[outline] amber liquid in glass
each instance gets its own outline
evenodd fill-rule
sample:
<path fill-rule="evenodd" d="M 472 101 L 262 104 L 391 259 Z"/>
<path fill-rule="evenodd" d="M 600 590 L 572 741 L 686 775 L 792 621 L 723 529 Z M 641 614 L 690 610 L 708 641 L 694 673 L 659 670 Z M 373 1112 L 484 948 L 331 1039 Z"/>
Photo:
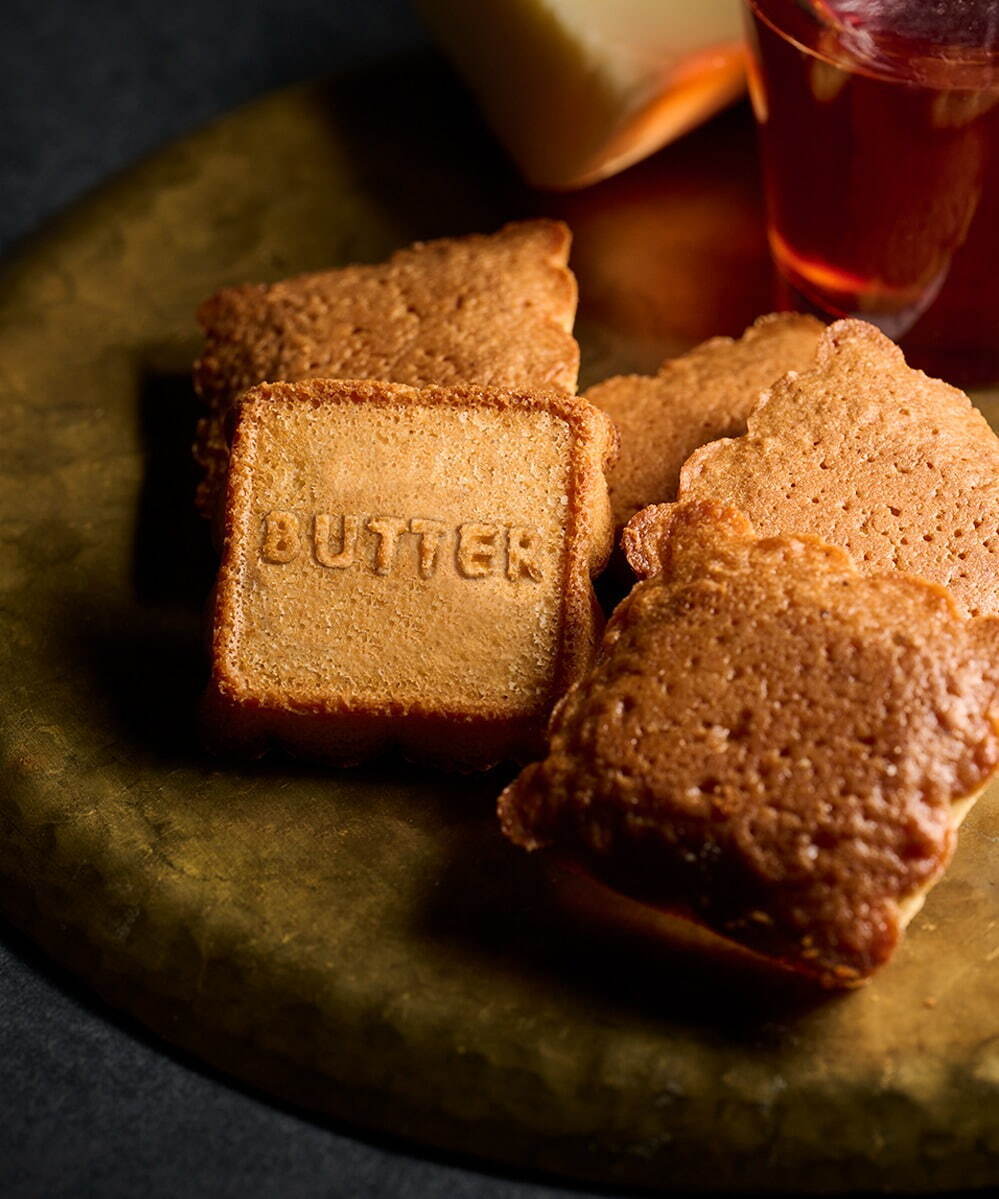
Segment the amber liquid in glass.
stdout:
<path fill-rule="evenodd" d="M 874 322 L 901 343 L 912 363 L 963 386 L 999 382 L 999 0 L 750 0 L 750 89 L 759 125 L 771 247 L 779 274 L 782 306 L 815 310 L 826 316 L 855 315 Z"/>

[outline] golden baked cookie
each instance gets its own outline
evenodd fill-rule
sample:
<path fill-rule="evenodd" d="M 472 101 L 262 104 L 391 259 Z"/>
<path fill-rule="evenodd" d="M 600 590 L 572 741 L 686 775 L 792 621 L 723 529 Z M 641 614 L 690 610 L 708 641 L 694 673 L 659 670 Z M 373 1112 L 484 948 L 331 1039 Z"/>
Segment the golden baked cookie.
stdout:
<path fill-rule="evenodd" d="M 735 436 L 745 431 L 746 421 L 765 389 L 789 371 L 805 369 L 813 360 L 824 325 L 810 315 L 772 314 L 761 317 L 738 339 L 715 337 L 676 359 L 666 360 L 656 376 L 618 376 L 593 386 L 584 396 L 606 412 L 618 428 L 621 440 L 620 455 L 608 478 L 615 523 L 619 528 L 644 506 L 674 500 L 682 464 L 696 448 L 717 438 Z"/>
<path fill-rule="evenodd" d="M 732 507 L 706 501 L 673 505 L 659 532 L 657 573 L 635 587 L 608 625 L 596 666 L 554 709 L 547 759 L 526 769 L 500 798 L 500 814 L 505 834 L 528 850 L 551 845 L 573 852 L 623 892 L 688 916 L 730 940 L 828 985 L 853 985 L 888 960 L 909 920 L 951 857 L 958 823 L 999 764 L 999 618 L 964 618 L 942 587 L 898 572 L 861 576 L 845 552 L 808 537 L 757 537 L 745 517 Z"/>
<path fill-rule="evenodd" d="M 477 235 L 413 244 L 379 265 L 357 265 L 298 277 L 270 285 L 228 287 L 203 303 L 198 313 L 206 341 L 194 371 L 195 386 L 209 408 L 198 429 L 195 456 L 205 473 L 197 503 L 205 516 L 213 515 L 225 474 L 228 451 L 227 416 L 237 395 L 258 383 L 320 377 L 385 380 L 416 385 L 472 382 L 501 387 L 575 391 L 580 353 L 571 332 L 577 300 L 576 282 L 567 265 L 571 234 L 561 222 L 540 220 L 509 224 L 494 235 Z"/>
<path fill-rule="evenodd" d="M 256 753 L 272 743 L 338 763 L 353 763 L 386 746 L 397 745 L 410 757 L 473 769 L 538 750 L 551 705 L 591 662 L 600 622 L 590 580 L 609 554 L 612 533 L 604 472 L 616 438 L 607 417 L 581 399 L 556 392 L 512 392 L 473 386 L 421 389 L 368 381 L 315 380 L 258 386 L 239 405 L 225 508 L 225 541 L 215 600 L 208 715 L 217 743 Z"/>
<path fill-rule="evenodd" d="M 879 331 L 863 322 L 848 320 L 835 323 L 823 334 L 816 363 L 810 370 L 779 380 L 749 419 L 747 433 L 738 439 L 717 441 L 694 452 L 681 472 L 679 499 L 714 498 L 743 510 L 761 535 L 781 532 L 811 534 L 849 551 L 860 570 L 869 574 L 896 567 L 947 586 L 958 603 L 972 614 L 999 614 L 999 440 L 963 392 L 907 367 L 900 350 Z M 640 563 L 641 529 L 632 530 L 632 558 Z"/>

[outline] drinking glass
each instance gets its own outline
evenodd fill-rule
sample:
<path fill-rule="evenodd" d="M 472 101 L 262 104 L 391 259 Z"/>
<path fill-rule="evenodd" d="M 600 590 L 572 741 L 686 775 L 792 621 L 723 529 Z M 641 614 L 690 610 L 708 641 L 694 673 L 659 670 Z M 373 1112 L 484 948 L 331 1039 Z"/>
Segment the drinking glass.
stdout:
<path fill-rule="evenodd" d="M 999 0 L 747 0 L 750 92 L 759 128 L 770 245 L 777 270 L 780 306 L 816 311 L 827 317 L 853 315 L 871 321 L 901 343 L 912 363 L 960 385 L 999 383 Z"/>

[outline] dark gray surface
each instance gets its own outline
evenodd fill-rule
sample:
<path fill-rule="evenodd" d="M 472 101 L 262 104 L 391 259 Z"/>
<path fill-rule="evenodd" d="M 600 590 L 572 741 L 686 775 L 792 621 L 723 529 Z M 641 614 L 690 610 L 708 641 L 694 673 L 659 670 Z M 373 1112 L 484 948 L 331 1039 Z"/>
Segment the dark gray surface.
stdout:
<path fill-rule="evenodd" d="M 568 1194 L 560 1188 L 484 1175 L 474 1169 L 421 1158 L 419 1151 L 362 1140 L 283 1111 L 179 1061 L 90 1002 L 87 996 L 48 970 L 23 941 L 5 932 L 0 940 L 0 1191 L 5 1198 L 90 1196 L 153 1199 L 176 1196 L 289 1197 L 325 1196 L 474 1199 L 551 1199 Z"/>
<path fill-rule="evenodd" d="M 30 231 L 87 189 L 169 140 L 266 91 L 299 80 L 318 77 L 374 61 L 427 44 L 426 35 L 405 0 L 126 0 L 0 0 L 0 253 L 15 238 Z"/>
<path fill-rule="evenodd" d="M 0 929 L 0 1196 L 241 1196 L 451 1196 L 455 1199 L 534 1199 L 570 1192 L 536 1183 L 512 1181 L 322 1127 L 248 1094 L 179 1059 L 106 1011 L 16 935 Z M 168 140 L 273 87 L 371 62 L 420 46 L 425 37 L 403 0 L 183 0 L 169 4 L 148 0 L 0 0 L 0 253 L 95 184 Z"/>

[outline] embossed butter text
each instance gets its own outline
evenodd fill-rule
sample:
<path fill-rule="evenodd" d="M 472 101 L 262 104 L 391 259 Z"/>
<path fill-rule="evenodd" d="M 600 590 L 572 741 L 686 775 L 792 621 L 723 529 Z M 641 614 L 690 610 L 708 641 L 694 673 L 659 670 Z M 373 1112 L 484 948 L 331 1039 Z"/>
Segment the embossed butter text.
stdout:
<path fill-rule="evenodd" d="M 449 523 L 435 518 L 320 513 L 310 516 L 275 509 L 263 517 L 259 557 L 268 564 L 283 565 L 305 557 L 320 569 L 341 570 L 358 567 L 384 577 L 411 571 L 423 579 L 431 579 L 440 569 L 449 569 L 462 578 L 470 580 L 501 576 L 511 582 L 543 580 L 540 531 L 515 524 L 484 522 Z"/>

